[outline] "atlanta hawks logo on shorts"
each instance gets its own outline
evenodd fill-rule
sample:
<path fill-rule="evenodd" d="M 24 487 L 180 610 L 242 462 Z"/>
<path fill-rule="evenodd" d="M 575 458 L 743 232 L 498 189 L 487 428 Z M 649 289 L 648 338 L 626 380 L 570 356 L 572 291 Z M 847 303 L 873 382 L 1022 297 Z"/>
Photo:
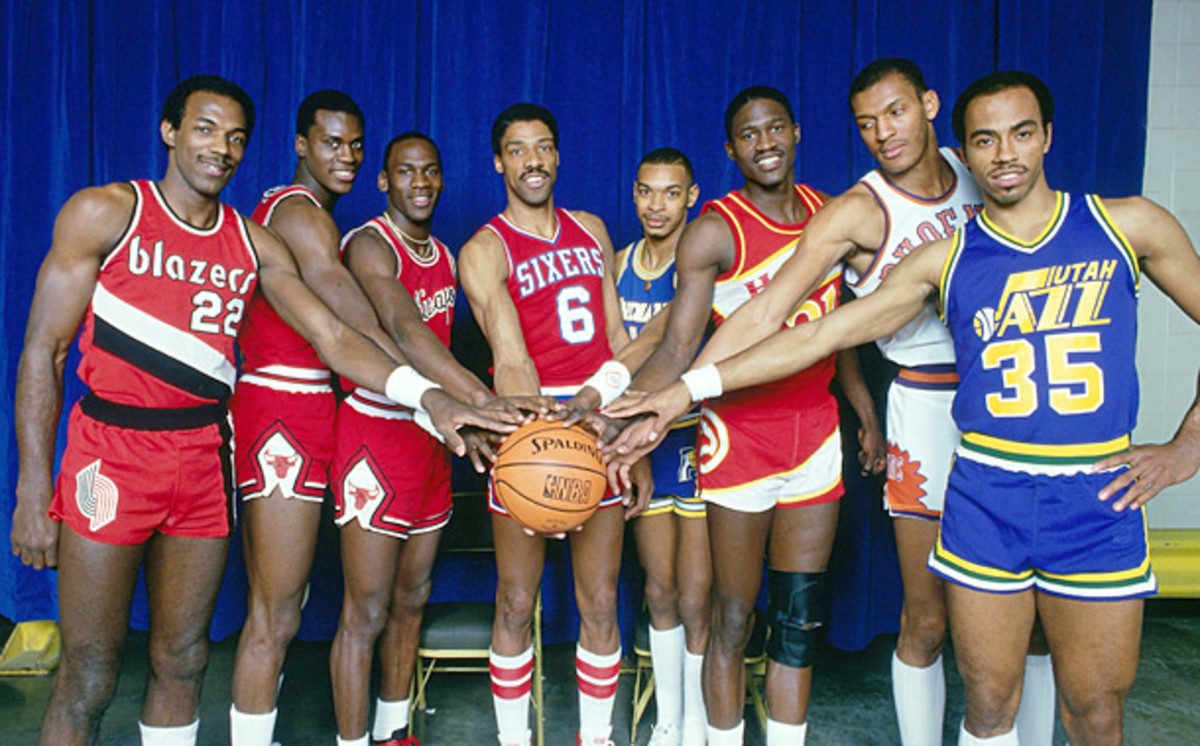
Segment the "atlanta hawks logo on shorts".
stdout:
<path fill-rule="evenodd" d="M 729 452 L 729 433 L 724 423 L 719 416 L 707 408 L 703 408 L 699 422 L 699 434 L 696 460 L 701 474 L 708 474 L 717 468 L 724 460 Z"/>
<path fill-rule="evenodd" d="M 356 518 L 363 528 L 372 528 L 372 519 L 379 507 L 389 495 L 390 490 L 378 477 L 368 455 L 364 455 L 356 460 L 347 472 L 340 485 L 342 496 L 340 507 L 342 513 L 335 518 L 337 525 L 342 526 Z"/>
<path fill-rule="evenodd" d="M 100 473 L 101 461 L 98 459 L 76 473 L 76 502 L 82 514 L 90 519 L 89 528 L 94 532 L 115 520 L 119 494 L 116 484 L 110 479 Z"/>

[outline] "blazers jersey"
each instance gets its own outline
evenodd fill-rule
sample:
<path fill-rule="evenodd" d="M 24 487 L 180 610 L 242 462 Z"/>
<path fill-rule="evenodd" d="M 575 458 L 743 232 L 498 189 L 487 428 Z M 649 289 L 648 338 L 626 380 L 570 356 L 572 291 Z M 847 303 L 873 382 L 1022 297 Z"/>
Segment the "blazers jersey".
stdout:
<path fill-rule="evenodd" d="M 578 386 L 612 356 L 607 336 L 603 293 L 604 257 L 600 242 L 566 209 L 555 208 L 557 226 L 554 236 L 548 239 L 526 232 L 499 214 L 484 226 L 501 240 L 507 259 L 507 287 L 517 311 L 525 345 L 537 371 L 540 384 L 547 393 L 567 393 L 568 387 Z"/>
<path fill-rule="evenodd" d="M 713 320 L 718 325 L 744 303 L 767 287 L 776 272 L 794 253 L 807 221 L 794 225 L 780 224 L 763 213 L 755 206 L 736 191 L 705 205 L 702 214 L 713 210 L 727 222 L 734 238 L 735 254 L 733 266 L 716 277 L 712 304 Z M 831 397 L 827 389 L 835 371 L 835 355 L 830 355 L 807 369 L 763 386 L 727 393 L 710 405 L 723 408 L 735 404 L 755 406 L 765 399 L 775 403 L 781 395 L 796 406 L 805 407 Z M 793 315 L 786 320 L 785 327 L 817 319 L 837 308 L 842 279 L 842 269 L 840 264 L 822 279 L 820 284 Z M 796 194 L 812 215 L 824 203 L 823 198 L 809 186 L 801 184 L 795 186 Z"/>
<path fill-rule="evenodd" d="M 943 271 L 940 290 L 946 322 L 953 336 L 960 382 L 952 413 L 964 437 L 958 455 L 1011 470 L 1050 474 L 1085 471 L 1092 462 L 1125 449 L 1136 420 L 1138 389 L 1135 361 L 1139 269 L 1134 252 L 1097 197 L 1058 193 L 1055 213 L 1041 235 L 1028 244 L 1004 233 L 989 220 L 986 212 L 957 233 Z"/>
<path fill-rule="evenodd" d="M 874 291 L 897 263 L 920 244 L 947 238 L 977 215 L 982 208 L 982 200 L 978 187 L 957 152 L 949 148 L 940 148 L 942 159 L 952 168 L 954 181 L 944 195 L 931 199 L 917 197 L 892 184 L 878 168 L 870 172 L 859 181 L 872 195 L 883 211 L 886 219 L 885 236 L 868 270 L 862 276 L 850 266 L 845 267 L 845 282 L 858 298 Z M 892 361 L 906 367 L 953 363 L 954 349 L 950 334 L 932 306 L 927 306 L 918 316 L 892 335 L 876 340 L 881 352 Z"/>
<path fill-rule="evenodd" d="M 344 254 L 346 247 L 355 236 L 365 231 L 373 231 L 383 239 L 395 255 L 397 268 L 396 279 L 413 299 L 425 324 L 445 346 L 449 348 L 457 293 L 457 279 L 455 262 L 451 253 L 443 243 L 431 236 L 429 245 L 432 250 L 427 257 L 417 254 L 391 227 L 386 219 L 380 215 L 346 234 L 341 243 L 340 252 Z M 351 391 L 350 383 L 343 378 L 344 390 Z M 373 399 L 391 403 L 376 394 Z"/>
<path fill-rule="evenodd" d="M 327 366 L 321 361 L 314 348 L 276 313 L 261 293 L 256 293 L 251 299 L 246 313 L 244 329 L 240 342 L 246 372 L 259 371 L 270 366 L 286 366 L 292 368 L 327 371 Z M 297 185 L 275 187 L 265 192 L 250 218 L 262 226 L 269 226 L 275 210 L 284 201 L 293 197 L 308 200 L 320 208 L 317 198 L 305 187 Z M 276 368 L 276 376 L 281 369 Z"/>
<path fill-rule="evenodd" d="M 232 207 L 220 203 L 214 226 L 201 230 L 177 218 L 153 181 L 134 181 L 135 202 L 130 223 L 115 249 L 103 260 L 85 317 L 80 342 L 79 376 L 95 395 L 114 403 L 145 408 L 184 408 L 228 399 L 235 382 L 235 344 L 246 303 L 257 285 L 258 261 L 243 220 Z"/>

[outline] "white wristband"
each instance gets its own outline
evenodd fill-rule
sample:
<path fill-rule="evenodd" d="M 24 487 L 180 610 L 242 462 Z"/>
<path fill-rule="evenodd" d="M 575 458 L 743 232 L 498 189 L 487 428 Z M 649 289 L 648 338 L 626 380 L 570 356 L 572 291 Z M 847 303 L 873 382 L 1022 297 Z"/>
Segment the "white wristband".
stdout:
<path fill-rule="evenodd" d="M 427 411 L 419 409 L 414 412 L 414 422 L 422 429 L 442 443 L 445 444 L 445 438 L 436 428 L 433 424 L 430 416 Z"/>
<path fill-rule="evenodd" d="M 387 397 L 399 404 L 415 409 L 422 409 L 421 400 L 425 392 L 433 388 L 440 388 L 436 383 L 425 378 L 409 365 L 402 365 L 393 370 L 386 380 L 384 392 Z"/>
<path fill-rule="evenodd" d="M 700 368 L 686 372 L 681 376 L 681 380 L 687 388 L 693 402 L 699 402 L 705 399 L 716 398 L 721 396 L 724 391 L 720 374 L 715 364 L 709 364 Z"/>
<path fill-rule="evenodd" d="M 595 374 L 585 381 L 583 385 L 592 387 L 600 394 L 601 400 L 600 407 L 606 406 L 620 396 L 629 387 L 631 380 L 631 374 L 625 365 L 616 360 L 609 360 L 602 364 Z"/>

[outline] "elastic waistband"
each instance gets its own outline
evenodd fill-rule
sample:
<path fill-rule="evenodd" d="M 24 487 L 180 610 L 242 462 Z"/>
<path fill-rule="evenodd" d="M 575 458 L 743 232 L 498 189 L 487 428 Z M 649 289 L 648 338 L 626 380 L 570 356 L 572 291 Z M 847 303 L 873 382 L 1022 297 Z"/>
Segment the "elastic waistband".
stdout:
<path fill-rule="evenodd" d="M 136 430 L 153 431 L 187 430 L 199 428 L 223 422 L 227 415 L 227 405 L 222 402 L 183 408 L 147 408 L 118 404 L 88 393 L 79 402 L 80 410 L 90 418 L 113 426 Z"/>
<path fill-rule="evenodd" d="M 896 379 L 898 384 L 911 388 L 930 390 L 956 390 L 959 380 L 955 364 L 949 364 L 934 364 L 901 368 Z"/>

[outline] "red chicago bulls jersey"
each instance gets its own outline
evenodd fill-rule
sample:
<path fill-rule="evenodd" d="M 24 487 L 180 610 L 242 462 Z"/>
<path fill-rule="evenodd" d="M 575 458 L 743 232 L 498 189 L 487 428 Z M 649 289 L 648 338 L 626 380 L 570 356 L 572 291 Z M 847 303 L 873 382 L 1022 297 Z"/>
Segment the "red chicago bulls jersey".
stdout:
<path fill-rule="evenodd" d="M 506 252 L 508 268 L 507 287 L 517 310 L 525 344 L 543 388 L 578 386 L 612 356 L 606 332 L 603 291 L 604 257 L 600 243 L 566 209 L 556 208 L 557 226 L 554 236 L 548 240 L 521 230 L 499 214 L 485 226 L 500 239 Z"/>
<path fill-rule="evenodd" d="M 79 376 L 96 396 L 123 405 L 153 408 L 190 407 L 227 399 L 233 388 L 235 376 L 234 346 L 245 307 L 256 286 L 258 262 L 242 218 L 228 205 L 220 204 L 214 226 L 204 229 L 190 226 L 174 215 L 154 182 L 132 182 L 136 197 L 130 225 L 112 253 L 103 261 L 85 317 L 80 343 Z"/>
<path fill-rule="evenodd" d="M 244 370 L 248 372 L 259 370 L 271 365 L 310 369 L 327 369 L 311 345 L 279 316 L 261 293 L 255 293 L 251 299 L 246 314 L 240 341 L 240 346 L 244 359 Z M 294 197 L 310 200 L 314 205 L 320 207 L 318 200 L 307 188 L 297 185 L 275 187 L 265 192 L 250 219 L 264 226 L 268 226 L 275 210 L 284 200 Z"/>
<path fill-rule="evenodd" d="M 432 251 L 427 258 L 416 253 L 389 225 L 383 216 L 377 217 L 348 233 L 342 240 L 341 249 L 343 253 L 351 240 L 362 231 L 373 230 L 391 247 L 397 262 L 397 280 L 411 296 L 421 313 L 424 322 L 443 344 L 449 347 L 457 289 L 456 267 L 451 253 L 443 243 L 432 237 L 430 247 Z M 344 390 L 351 390 L 350 382 L 343 379 Z"/>
<path fill-rule="evenodd" d="M 718 325 L 739 307 L 765 288 L 783 263 L 794 253 L 807 221 L 792 225 L 778 223 L 767 216 L 739 193 L 735 191 L 705 205 L 703 212 L 716 211 L 728 224 L 734 237 L 735 255 L 732 268 L 716 277 L 713 300 L 713 320 Z M 765 398 L 776 404 L 781 396 L 790 405 L 803 407 L 829 399 L 828 387 L 835 370 L 835 357 L 831 355 L 807 369 L 769 384 L 724 395 L 715 405 L 722 408 L 735 404 L 760 405 Z M 840 264 L 825 277 L 796 313 L 786 321 L 785 327 L 816 319 L 836 308 L 841 287 L 841 269 Z M 797 196 L 812 214 L 824 203 L 823 198 L 810 187 L 800 184 L 795 187 Z"/>

